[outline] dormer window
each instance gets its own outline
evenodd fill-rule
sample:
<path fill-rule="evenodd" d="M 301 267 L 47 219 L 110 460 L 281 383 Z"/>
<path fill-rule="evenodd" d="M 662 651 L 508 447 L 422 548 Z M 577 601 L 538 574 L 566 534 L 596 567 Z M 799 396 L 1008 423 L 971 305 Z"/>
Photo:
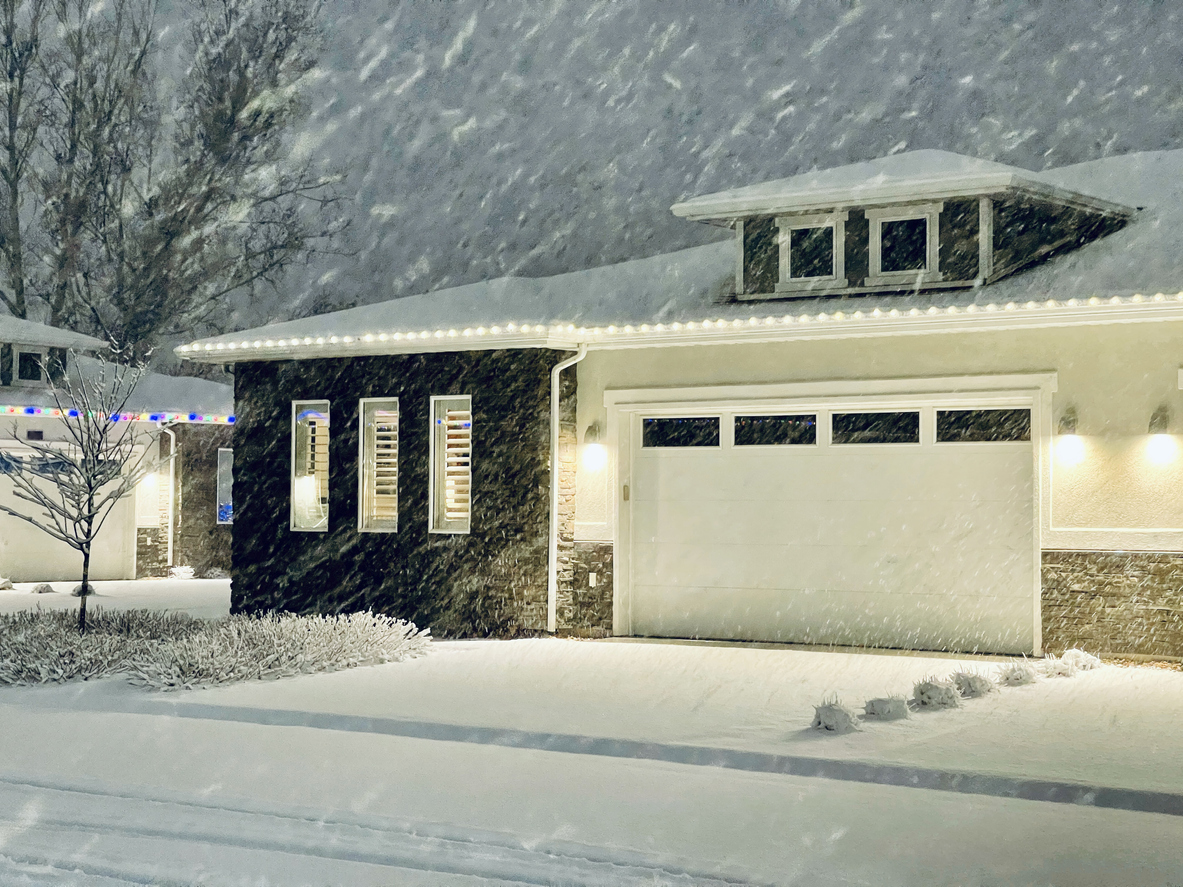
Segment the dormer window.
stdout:
<path fill-rule="evenodd" d="M 47 355 L 43 351 L 22 349 L 18 346 L 15 350 L 14 359 L 14 378 L 18 384 L 45 385 L 46 381 L 44 370 Z"/>
<path fill-rule="evenodd" d="M 866 210 L 869 232 L 869 256 L 867 286 L 880 286 L 896 284 L 922 284 L 942 280 L 939 268 L 939 216 L 944 204 L 932 204 L 875 208 Z"/>
<path fill-rule="evenodd" d="M 779 253 L 779 278 L 776 288 L 778 292 L 800 292 L 822 287 L 829 289 L 847 287 L 844 268 L 845 246 L 845 223 L 848 217 L 847 211 L 833 214 L 788 216 L 777 217 Z"/>

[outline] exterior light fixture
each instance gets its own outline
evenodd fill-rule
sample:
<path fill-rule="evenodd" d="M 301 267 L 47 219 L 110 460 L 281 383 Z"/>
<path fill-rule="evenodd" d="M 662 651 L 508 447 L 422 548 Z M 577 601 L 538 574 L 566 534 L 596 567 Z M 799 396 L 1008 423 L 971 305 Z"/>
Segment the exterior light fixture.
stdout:
<path fill-rule="evenodd" d="M 1175 439 L 1169 434 L 1170 416 L 1169 408 L 1165 405 L 1159 405 L 1152 414 L 1148 426 L 1148 432 L 1151 436 L 1147 446 L 1147 457 L 1156 464 L 1163 465 L 1173 461 L 1177 455 L 1177 447 Z"/>
<path fill-rule="evenodd" d="M 583 438 L 583 446 L 581 450 L 580 459 L 583 468 L 591 473 L 597 473 L 603 470 L 607 462 L 607 454 L 606 449 L 602 442 L 602 428 L 598 418 L 586 428 Z"/>
<path fill-rule="evenodd" d="M 1084 441 L 1077 435 L 1077 414 L 1074 406 L 1070 406 L 1061 414 L 1058 425 L 1059 438 L 1057 450 L 1060 461 L 1068 465 L 1077 465 L 1083 461 L 1085 454 Z"/>
<path fill-rule="evenodd" d="M 1061 435 L 1075 435 L 1077 431 L 1077 423 L 1078 419 L 1075 407 L 1070 406 L 1061 414 L 1058 425 L 1058 433 Z"/>

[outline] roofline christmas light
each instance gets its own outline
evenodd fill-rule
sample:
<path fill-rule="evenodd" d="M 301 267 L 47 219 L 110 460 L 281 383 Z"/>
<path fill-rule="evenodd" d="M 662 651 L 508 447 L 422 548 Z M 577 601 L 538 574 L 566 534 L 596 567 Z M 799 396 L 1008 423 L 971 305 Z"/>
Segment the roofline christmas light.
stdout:
<path fill-rule="evenodd" d="M 168 412 L 150 412 L 138 413 L 126 412 L 115 415 L 114 421 L 135 421 L 161 423 L 204 424 L 214 424 L 231 425 L 235 424 L 235 416 L 229 415 Z M 0 415 L 54 418 L 75 418 L 79 416 L 79 411 L 73 409 L 64 411 L 58 408 L 31 406 L 0 405 Z"/>

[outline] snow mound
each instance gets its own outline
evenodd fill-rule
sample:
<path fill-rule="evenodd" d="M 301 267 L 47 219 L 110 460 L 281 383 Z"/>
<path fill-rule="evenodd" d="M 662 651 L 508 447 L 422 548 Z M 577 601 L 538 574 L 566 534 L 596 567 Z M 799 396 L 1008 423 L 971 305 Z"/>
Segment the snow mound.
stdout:
<path fill-rule="evenodd" d="M 1039 665 L 1040 672 L 1046 677 L 1063 677 L 1068 678 L 1072 677 L 1076 674 L 1078 669 L 1073 660 L 1064 658 L 1058 658 L 1054 656 L 1047 656 Z"/>
<path fill-rule="evenodd" d="M 75 611 L 26 611 L 0 616 L 0 684 L 33 684 L 125 675 L 138 686 L 167 690 L 282 677 L 393 662 L 426 653 L 431 633 L 404 621 L 370 613 L 330 616 L 269 615 L 260 617 L 238 615 L 216 620 L 205 620 L 178 613 L 137 610 L 107 612 L 98 607 L 89 615 L 87 633 L 79 635 Z"/>
<path fill-rule="evenodd" d="M 864 718 L 882 720 L 897 720 L 909 717 L 908 701 L 902 696 L 871 698 L 864 705 Z"/>
<path fill-rule="evenodd" d="M 1102 661 L 1097 657 L 1082 650 L 1074 648 L 1066 651 L 1060 658 L 1064 661 L 1069 662 L 1079 671 L 1086 671 L 1096 669 L 1102 667 Z"/>
<path fill-rule="evenodd" d="M 821 705 L 815 706 L 815 714 L 811 725 L 814 729 L 824 732 L 838 734 L 844 734 L 860 730 L 858 715 L 851 709 L 839 702 L 837 697 L 825 699 Z"/>
<path fill-rule="evenodd" d="M 918 682 L 914 685 L 913 694 L 913 703 L 920 708 L 952 708 L 959 706 L 960 696 L 957 686 L 950 680 L 942 680 L 932 677 Z"/>
<path fill-rule="evenodd" d="M 31 591 L 32 594 L 41 594 L 52 593 L 55 591 L 49 583 L 42 583 L 35 585 Z"/>
<path fill-rule="evenodd" d="M 997 680 L 1000 685 L 1009 687 L 1022 686 L 1034 683 L 1037 678 L 1037 672 L 1030 662 L 1024 659 L 1000 665 L 997 672 Z"/>
<path fill-rule="evenodd" d="M 0 576 L 0 590 L 13 590 L 14 586 L 11 580 Z"/>
<path fill-rule="evenodd" d="M 997 689 L 995 682 L 987 675 L 975 672 L 956 672 L 950 677 L 962 698 L 979 698 Z"/>

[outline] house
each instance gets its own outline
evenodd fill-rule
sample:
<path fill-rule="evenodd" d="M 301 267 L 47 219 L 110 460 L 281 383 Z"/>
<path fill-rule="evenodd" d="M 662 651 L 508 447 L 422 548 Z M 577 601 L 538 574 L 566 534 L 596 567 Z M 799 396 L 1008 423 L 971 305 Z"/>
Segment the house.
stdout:
<path fill-rule="evenodd" d="M 230 386 L 203 380 L 146 373 L 127 404 L 129 418 L 161 431 L 156 446 L 163 466 L 138 484 L 135 496 L 116 504 L 92 552 L 91 574 L 94 579 L 125 579 L 167 575 L 171 566 L 191 566 L 197 576 L 228 574 L 232 516 L 230 431 L 233 420 L 233 401 Z M 98 339 L 9 316 L 0 316 L 0 501 L 19 509 L 32 507 L 15 499 L 3 476 L 3 466 L 15 459 L 35 457 L 27 442 L 65 441 L 66 436 L 47 373 L 66 366 L 67 360 L 77 360 L 83 374 L 97 370 L 98 362 L 85 353 L 104 351 L 108 345 Z M 0 514 L 0 576 L 18 581 L 72 580 L 80 576 L 82 556 L 29 524 L 7 514 Z"/>
<path fill-rule="evenodd" d="M 546 631 L 1038 654 L 1076 646 L 1113 653 L 1183 656 L 1183 455 L 1178 452 L 1183 382 L 1183 150 L 1116 157 L 1039 173 L 940 151 L 917 151 L 686 200 L 672 212 L 731 232 L 716 244 L 545 279 L 499 279 L 197 341 L 177 349 L 184 358 L 236 366 L 234 610 L 346 611 L 372 606 L 454 635 Z"/>

